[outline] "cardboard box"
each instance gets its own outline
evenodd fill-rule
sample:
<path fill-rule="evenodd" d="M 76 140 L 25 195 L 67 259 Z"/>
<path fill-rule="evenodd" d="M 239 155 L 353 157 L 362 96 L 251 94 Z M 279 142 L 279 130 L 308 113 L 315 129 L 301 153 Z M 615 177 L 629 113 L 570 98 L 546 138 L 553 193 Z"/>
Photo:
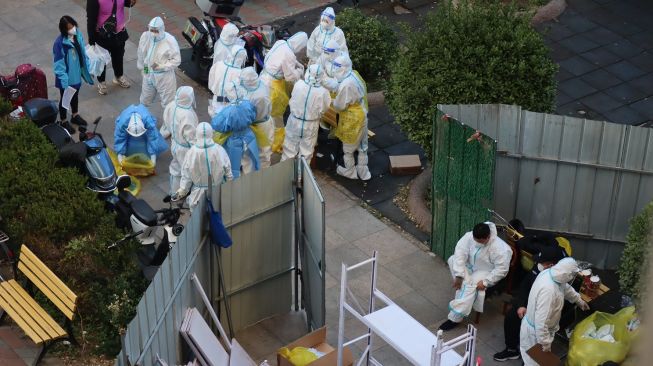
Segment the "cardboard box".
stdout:
<path fill-rule="evenodd" d="M 389 157 L 390 163 L 390 171 L 392 175 L 413 175 L 421 173 L 422 169 L 421 163 L 419 155 L 398 155 Z"/>
<path fill-rule="evenodd" d="M 313 366 L 337 366 L 337 349 L 326 343 L 327 330 L 326 326 L 312 332 L 285 346 L 287 348 L 291 350 L 297 347 L 313 348 L 321 352 L 326 354 L 308 365 Z M 343 365 L 348 366 L 353 365 L 353 356 L 349 348 L 345 347 L 343 350 Z M 277 353 L 277 366 L 293 366 L 286 358 Z"/>

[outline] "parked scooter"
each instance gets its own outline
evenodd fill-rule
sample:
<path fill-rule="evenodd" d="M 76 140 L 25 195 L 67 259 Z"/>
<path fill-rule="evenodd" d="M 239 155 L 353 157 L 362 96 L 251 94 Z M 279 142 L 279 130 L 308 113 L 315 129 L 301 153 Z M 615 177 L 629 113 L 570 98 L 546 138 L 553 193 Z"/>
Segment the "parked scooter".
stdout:
<path fill-rule="evenodd" d="M 59 153 L 59 160 L 63 165 L 77 168 L 88 177 L 87 188 L 97 193 L 99 197 L 107 202 L 109 210 L 118 201 L 113 193 L 117 187 L 119 181 L 129 177 L 125 175 L 117 177 L 116 172 L 106 148 L 106 144 L 101 134 L 96 132 L 101 116 L 93 122 L 94 127 L 92 132 L 88 132 L 84 126 L 79 127 L 79 140 L 77 143 L 67 130 L 57 122 L 58 106 L 56 102 L 41 98 L 34 98 L 24 104 L 25 115 L 41 129 L 51 143 L 55 146 Z"/>
<path fill-rule="evenodd" d="M 11 102 L 14 108 L 22 107 L 25 102 L 34 98 L 47 98 L 47 82 L 45 73 L 41 70 L 30 64 L 22 64 L 17 67 L 12 75 L 0 75 L 0 96 Z"/>
<path fill-rule="evenodd" d="M 294 20 L 281 24 L 261 25 L 247 25 L 237 16 L 238 10 L 245 0 L 195 0 L 196 5 L 201 9 L 206 18 L 200 20 L 195 17 L 189 17 L 184 30 L 182 34 L 191 46 L 193 51 L 191 60 L 195 62 L 199 71 L 199 78 L 201 82 L 207 82 L 210 69 L 213 63 L 214 45 L 218 42 L 221 31 L 228 22 L 237 26 L 240 30 L 239 37 L 243 42 L 248 58 L 245 66 L 254 66 L 258 73 L 262 71 L 266 54 L 277 40 L 288 39 L 291 35 L 288 29 L 294 25 Z"/>
<path fill-rule="evenodd" d="M 137 253 L 138 261 L 145 277 L 150 281 L 165 259 L 169 251 L 176 242 L 184 227 L 179 221 L 183 207 L 173 207 L 170 196 L 164 197 L 163 202 L 168 203 L 170 207 L 158 210 L 154 210 L 146 201 L 136 198 L 126 189 L 131 182 L 125 181 L 120 183 L 118 197 L 118 202 L 116 206 L 116 224 L 120 228 L 130 233 L 107 248 L 113 248 L 130 239 L 135 238 L 142 245 Z M 163 227 L 163 237 L 157 245 L 156 228 Z"/>

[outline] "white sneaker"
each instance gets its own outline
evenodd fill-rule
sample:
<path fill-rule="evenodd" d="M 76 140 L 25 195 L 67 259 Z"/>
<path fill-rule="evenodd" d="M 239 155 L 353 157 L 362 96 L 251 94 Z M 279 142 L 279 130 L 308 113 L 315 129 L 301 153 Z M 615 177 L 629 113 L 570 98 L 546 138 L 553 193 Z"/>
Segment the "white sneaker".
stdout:
<path fill-rule="evenodd" d="M 354 167 L 348 168 L 343 167 L 339 165 L 338 165 L 336 170 L 337 174 L 350 179 L 357 180 L 358 176 L 355 168 Z"/>
<path fill-rule="evenodd" d="M 98 93 L 101 95 L 106 95 L 107 93 L 107 87 L 105 82 L 98 82 L 97 86 L 98 90 Z"/>
<path fill-rule="evenodd" d="M 128 88 L 132 85 L 130 83 L 124 75 L 120 77 L 116 79 L 116 78 L 113 79 L 113 83 L 123 88 Z"/>
<path fill-rule="evenodd" d="M 372 177 L 370 172 L 368 166 L 359 166 L 357 165 L 356 167 L 357 175 L 361 180 L 366 181 L 370 180 L 371 178 Z"/>

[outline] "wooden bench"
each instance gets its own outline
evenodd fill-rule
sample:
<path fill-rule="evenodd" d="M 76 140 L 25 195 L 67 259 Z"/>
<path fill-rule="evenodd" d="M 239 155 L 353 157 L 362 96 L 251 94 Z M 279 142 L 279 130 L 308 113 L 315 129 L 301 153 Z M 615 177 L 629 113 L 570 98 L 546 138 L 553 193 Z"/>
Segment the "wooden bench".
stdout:
<path fill-rule="evenodd" d="M 0 323 L 7 314 L 37 345 L 41 343 L 42 347 L 33 365 L 38 364 L 50 347 L 57 342 L 67 339 L 73 344 L 77 344 L 72 331 L 72 321 L 76 308 L 76 302 L 77 296 L 39 259 L 26 246 L 22 244 L 17 269 L 26 277 L 26 290 L 14 279 L 0 282 L 0 307 L 5 311 L 0 318 Z M 33 286 L 35 286 L 64 314 L 64 324 L 65 330 L 33 299 Z"/>

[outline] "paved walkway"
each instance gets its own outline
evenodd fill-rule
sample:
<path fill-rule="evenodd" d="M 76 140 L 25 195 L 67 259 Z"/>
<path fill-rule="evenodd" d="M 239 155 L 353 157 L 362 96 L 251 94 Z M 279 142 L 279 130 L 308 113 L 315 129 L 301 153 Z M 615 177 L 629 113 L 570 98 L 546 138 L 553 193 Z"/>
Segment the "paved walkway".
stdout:
<path fill-rule="evenodd" d="M 646 0 L 570 0 L 568 9 L 555 21 L 546 23 L 539 27 L 551 49 L 551 56 L 561 66 L 557 78 L 559 83 L 556 104 L 558 114 L 567 115 L 634 125 L 645 123 L 653 120 L 653 21 L 653 3 Z"/>

